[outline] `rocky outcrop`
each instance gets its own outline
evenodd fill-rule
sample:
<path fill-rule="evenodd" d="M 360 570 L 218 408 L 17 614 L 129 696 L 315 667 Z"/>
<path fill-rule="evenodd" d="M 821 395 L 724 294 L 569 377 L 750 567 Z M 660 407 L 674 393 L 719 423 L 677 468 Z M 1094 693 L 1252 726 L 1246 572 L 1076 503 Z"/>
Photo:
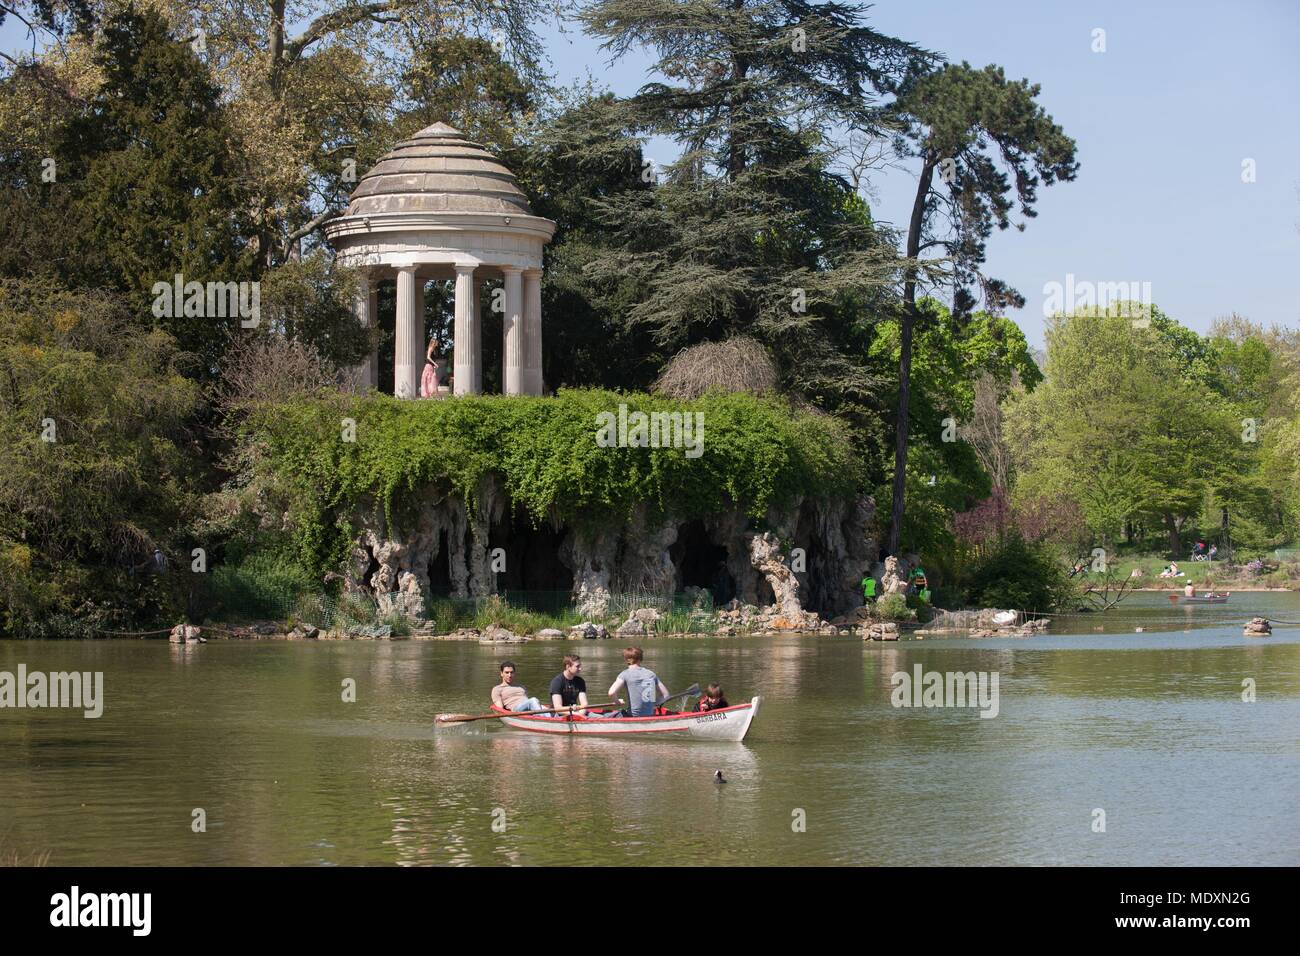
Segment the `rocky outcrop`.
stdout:
<path fill-rule="evenodd" d="M 484 629 L 480 637 L 480 643 L 503 643 L 512 644 L 523 643 L 527 640 L 509 629 L 497 624 L 492 624 Z"/>
<path fill-rule="evenodd" d="M 644 592 L 663 595 L 684 591 L 688 584 L 704 583 L 725 595 L 729 588 L 743 605 L 776 609 L 770 620 L 774 629 L 822 628 L 822 616 L 842 614 L 861 604 L 860 581 L 874 562 L 876 547 L 869 534 L 875 508 L 870 499 L 796 501 L 763 517 L 763 532 L 742 508 L 729 509 L 692 523 L 641 505 L 624 521 L 564 529 L 552 524 L 554 561 L 568 570 L 574 604 L 585 618 L 608 617 L 613 593 Z M 416 621 L 426 616 L 425 595 L 437 592 L 460 598 L 484 597 L 496 592 L 496 579 L 491 565 L 490 534 L 501 541 L 502 527 L 512 523 L 510 504 L 498 480 L 490 477 L 479 483 L 471 509 L 459 497 L 432 486 L 395 505 L 391 514 L 369 501 L 350 518 L 359 530 L 344 581 L 345 591 L 373 599 L 382 615 L 397 614 Z M 702 543 L 718 555 L 715 581 L 691 581 L 678 563 Z M 691 524 L 689 541 L 679 536 Z M 781 541 L 800 551 L 787 553 Z"/>
<path fill-rule="evenodd" d="M 929 624 L 917 633 L 923 635 L 958 634 L 979 638 L 996 637 L 1031 636 L 1046 630 L 1050 623 L 1048 618 L 1024 618 L 1016 611 L 993 609 L 951 611 L 939 610 Z"/>
<path fill-rule="evenodd" d="M 763 575 L 774 595 L 774 603 L 782 614 L 792 618 L 802 617 L 803 609 L 798 597 L 799 583 L 789 566 L 787 557 L 782 551 L 778 540 L 770 531 L 750 536 L 749 547 L 751 564 Z"/>
<path fill-rule="evenodd" d="M 172 628 L 169 634 L 169 643 L 206 643 L 206 638 L 202 636 L 200 627 L 193 625 L 179 624 Z"/>
<path fill-rule="evenodd" d="M 506 510 L 506 499 L 497 479 L 490 477 L 480 482 L 475 495 L 476 506 L 468 511 L 462 499 L 430 487 L 412 500 L 402 502 L 391 519 L 375 502 L 368 502 L 353 519 L 360 531 L 352 555 L 350 573 L 345 576 L 345 590 L 373 596 L 381 614 L 397 613 L 413 619 L 424 616 L 424 595 L 432 589 L 428 570 L 438 557 L 445 557 L 452 597 L 481 597 L 494 593 L 494 583 L 488 557 L 488 531 L 493 521 L 500 521 Z"/>
<path fill-rule="evenodd" d="M 570 628 L 568 638 L 572 640 L 599 639 L 608 639 L 610 636 L 605 626 L 585 621 Z"/>
<path fill-rule="evenodd" d="M 907 577 L 907 565 L 901 563 L 897 557 L 891 555 L 885 558 L 883 571 L 880 575 L 880 595 L 897 594 L 906 594 L 909 588 Z"/>
<path fill-rule="evenodd" d="M 899 626 L 895 623 L 883 622 L 866 625 L 863 630 L 863 639 L 871 641 L 897 641 L 899 637 Z"/>
<path fill-rule="evenodd" d="M 661 614 L 654 608 L 642 608 L 633 611 L 625 622 L 615 630 L 615 636 L 621 638 L 649 636 L 655 634 Z"/>
<path fill-rule="evenodd" d="M 1271 635 L 1272 630 L 1271 623 L 1268 619 L 1261 617 L 1255 617 L 1245 625 L 1243 632 L 1243 636 L 1250 637 L 1263 637 Z"/>

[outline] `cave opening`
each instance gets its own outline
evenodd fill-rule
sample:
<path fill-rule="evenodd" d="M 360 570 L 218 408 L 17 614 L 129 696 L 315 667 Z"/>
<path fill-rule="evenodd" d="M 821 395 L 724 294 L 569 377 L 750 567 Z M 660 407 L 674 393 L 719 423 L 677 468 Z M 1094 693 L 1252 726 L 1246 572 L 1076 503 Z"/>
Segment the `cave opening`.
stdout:
<path fill-rule="evenodd" d="M 669 555 L 677 571 L 677 582 L 678 590 L 694 587 L 702 588 L 711 592 L 715 606 L 721 606 L 736 597 L 736 584 L 728 569 L 726 548 L 711 539 L 702 521 L 696 520 L 680 526 L 676 540 L 669 550 Z"/>
<path fill-rule="evenodd" d="M 573 585 L 572 571 L 560 561 L 560 549 L 564 534 L 562 530 L 557 530 L 548 522 L 543 522 L 541 527 L 534 527 L 530 518 L 525 512 L 512 513 L 507 521 L 494 524 L 489 531 L 489 567 L 500 568 L 500 554 L 494 550 L 501 547 L 505 554 L 504 569 L 495 572 L 495 592 L 500 593 L 511 591 L 558 592 L 567 597 Z"/>
<path fill-rule="evenodd" d="M 445 529 L 440 531 L 437 548 L 428 566 L 428 576 L 430 584 L 430 594 L 438 596 L 446 596 L 452 594 L 452 584 L 450 570 L 450 551 L 448 534 Z"/>

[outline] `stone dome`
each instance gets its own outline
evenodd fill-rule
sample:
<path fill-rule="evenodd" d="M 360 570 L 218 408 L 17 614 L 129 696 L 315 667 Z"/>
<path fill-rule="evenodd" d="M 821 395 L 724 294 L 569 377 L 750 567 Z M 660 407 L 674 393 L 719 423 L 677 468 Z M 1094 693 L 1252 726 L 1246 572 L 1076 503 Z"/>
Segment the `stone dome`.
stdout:
<path fill-rule="evenodd" d="M 512 173 L 480 145 L 466 140 L 459 131 L 444 123 L 437 123 L 421 130 L 409 139 L 401 141 L 361 178 L 351 197 L 345 216 L 375 216 L 406 213 L 486 213 L 532 215 L 527 199 Z"/>

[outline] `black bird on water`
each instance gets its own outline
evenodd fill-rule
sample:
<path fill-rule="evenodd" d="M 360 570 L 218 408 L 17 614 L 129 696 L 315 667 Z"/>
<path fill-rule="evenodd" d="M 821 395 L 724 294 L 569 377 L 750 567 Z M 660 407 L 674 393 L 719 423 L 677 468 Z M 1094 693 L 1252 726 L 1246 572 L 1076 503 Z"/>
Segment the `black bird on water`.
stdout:
<path fill-rule="evenodd" d="M 720 769 L 715 771 L 714 779 L 715 783 L 720 784 L 724 784 L 728 782 L 723 775 L 722 769 L 721 771 Z"/>

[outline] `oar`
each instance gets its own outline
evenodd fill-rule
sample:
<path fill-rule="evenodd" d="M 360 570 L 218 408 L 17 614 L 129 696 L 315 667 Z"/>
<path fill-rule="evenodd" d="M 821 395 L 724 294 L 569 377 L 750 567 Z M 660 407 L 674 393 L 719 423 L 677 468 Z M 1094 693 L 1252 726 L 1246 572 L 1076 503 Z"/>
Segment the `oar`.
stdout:
<path fill-rule="evenodd" d="M 656 706 L 661 707 L 669 701 L 685 697 L 697 695 L 700 693 L 700 685 L 696 683 L 686 690 L 680 693 L 667 697 L 662 700 L 657 702 Z"/>
<path fill-rule="evenodd" d="M 583 707 L 579 703 L 558 708 L 515 712 L 503 714 L 496 713 L 479 715 L 471 715 L 450 713 L 438 715 L 435 719 L 435 724 L 455 724 L 490 719 L 500 719 L 504 717 L 524 717 L 540 714 L 572 712 Z M 588 709 L 615 704 L 619 701 L 604 701 L 600 702 L 590 702 L 586 705 Z"/>

